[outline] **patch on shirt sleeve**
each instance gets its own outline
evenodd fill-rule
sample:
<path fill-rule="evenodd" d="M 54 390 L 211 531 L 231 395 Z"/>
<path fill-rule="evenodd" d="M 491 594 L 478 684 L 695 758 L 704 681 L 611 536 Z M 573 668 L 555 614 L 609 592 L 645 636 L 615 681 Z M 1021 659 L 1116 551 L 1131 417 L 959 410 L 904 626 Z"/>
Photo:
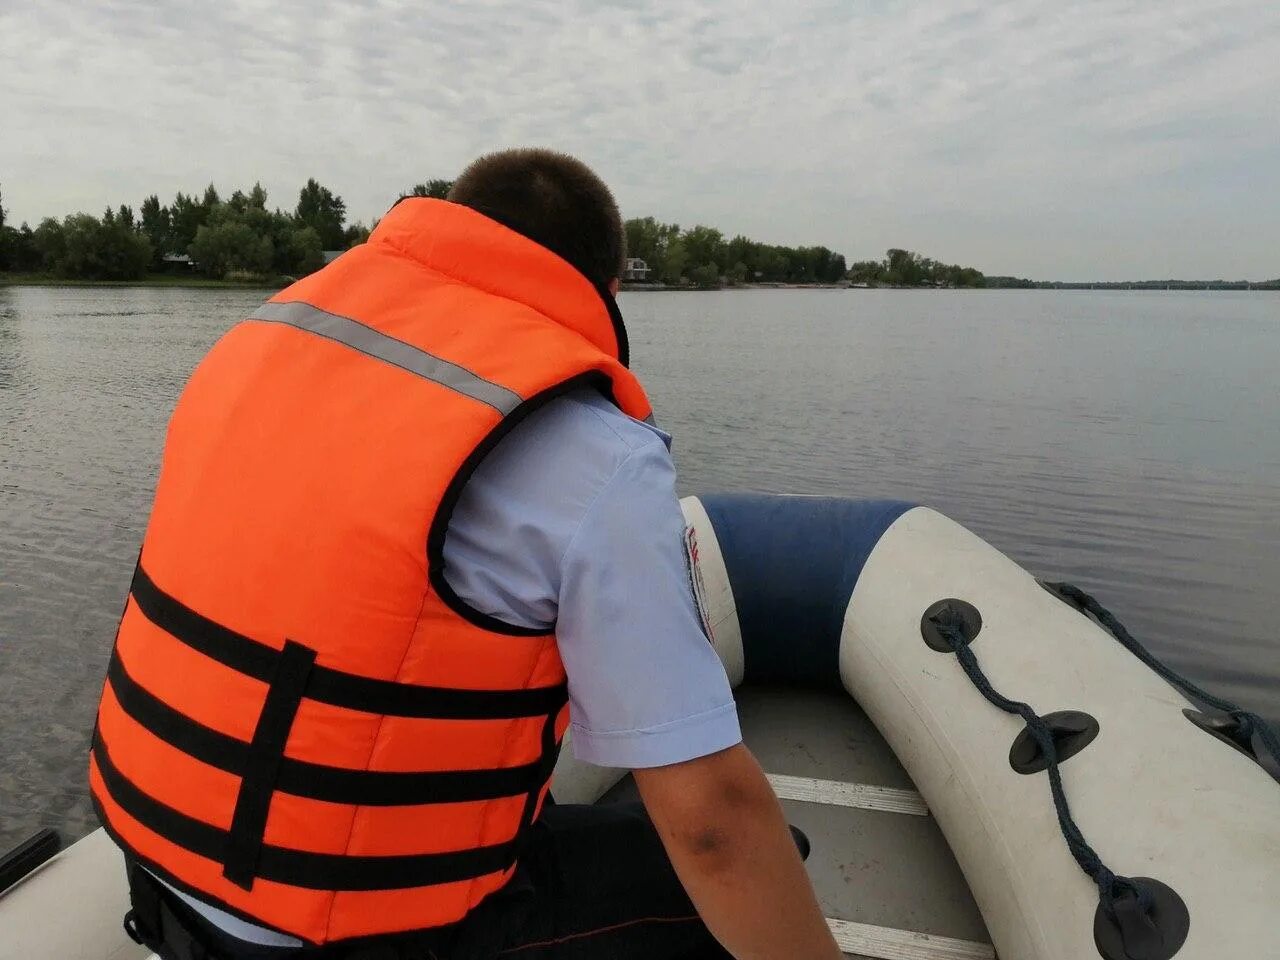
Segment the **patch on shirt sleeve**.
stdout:
<path fill-rule="evenodd" d="M 684 534 L 684 541 L 686 565 L 690 586 L 703 630 L 708 640 L 715 643 L 709 615 L 705 584 L 700 567 L 699 551 L 696 528 L 692 525 L 687 525 Z"/>

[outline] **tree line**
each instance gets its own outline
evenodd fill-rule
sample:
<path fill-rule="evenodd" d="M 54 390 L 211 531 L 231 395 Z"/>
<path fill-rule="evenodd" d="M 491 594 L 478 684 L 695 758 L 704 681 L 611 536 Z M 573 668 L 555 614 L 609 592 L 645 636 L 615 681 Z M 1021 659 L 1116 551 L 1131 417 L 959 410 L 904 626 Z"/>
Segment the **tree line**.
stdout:
<path fill-rule="evenodd" d="M 36 228 L 8 226 L 0 202 L 0 270 L 91 280 L 138 280 L 153 272 L 183 270 L 218 279 L 285 279 L 304 275 L 323 265 L 323 251 L 344 250 L 367 239 L 372 226 L 347 223 L 344 199 L 312 178 L 300 190 L 294 210 L 269 209 L 266 192 L 259 183 L 224 197 L 212 183 L 200 194 L 179 192 L 168 205 L 154 194 L 144 199 L 136 211 L 128 205 L 107 209 L 98 217 L 83 213 L 42 220 Z M 824 247 L 788 247 L 760 243 L 739 235 L 727 240 L 719 230 L 701 225 L 686 229 L 647 217 L 625 222 L 628 255 L 647 261 L 649 280 L 675 285 L 715 286 L 748 282 L 841 283 L 846 277 L 845 257 Z M 446 197 L 452 181 L 433 179 L 413 185 L 403 196 Z"/>
<path fill-rule="evenodd" d="M 199 195 L 179 192 L 167 206 L 154 194 L 143 200 L 136 213 L 131 206 L 108 207 L 100 217 L 78 212 L 59 220 L 48 216 L 33 230 L 26 222 L 16 228 L 8 225 L 0 197 L 0 270 L 39 273 L 66 278 L 96 280 L 136 280 L 158 270 L 195 268 L 208 277 L 256 279 L 303 276 L 324 264 L 324 250 L 343 250 L 367 238 L 369 229 L 358 223 L 347 226 L 344 200 L 312 178 L 302 188 L 294 210 L 268 209 L 266 192 L 257 182 L 249 191 L 237 190 L 224 200 L 212 183 Z"/>
<path fill-rule="evenodd" d="M 982 287 L 986 285 L 984 275 L 974 268 L 942 263 L 908 250 L 891 247 L 881 261 L 857 261 L 849 268 L 850 283 L 871 286 L 932 286 L 955 287 Z"/>
<path fill-rule="evenodd" d="M 649 270 L 648 280 L 674 285 L 690 284 L 701 286 L 735 285 L 747 282 L 805 283 L 841 283 L 846 275 L 845 257 L 822 246 L 804 247 L 777 246 L 757 242 L 740 235 L 727 240 L 718 229 L 701 225 L 682 230 L 678 224 L 661 223 L 652 217 L 630 219 L 625 222 L 627 255 L 644 260 Z"/>
<path fill-rule="evenodd" d="M 1280 278 L 1267 281 L 1225 280 L 1180 280 L 1174 279 L 1158 280 L 1091 282 L 1037 281 L 1009 276 L 986 277 L 986 286 L 995 289 L 1052 289 L 1079 290 L 1088 289 L 1111 290 L 1211 290 L 1216 291 L 1239 290 L 1280 290 Z"/>

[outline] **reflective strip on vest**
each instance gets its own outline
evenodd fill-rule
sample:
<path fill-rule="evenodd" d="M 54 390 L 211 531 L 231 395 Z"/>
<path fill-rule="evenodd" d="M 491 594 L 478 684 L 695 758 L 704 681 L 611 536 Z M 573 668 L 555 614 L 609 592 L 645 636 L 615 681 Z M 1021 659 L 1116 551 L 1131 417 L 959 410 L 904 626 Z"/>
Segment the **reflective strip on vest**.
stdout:
<path fill-rule="evenodd" d="M 505 416 L 510 413 L 522 402 L 522 398 L 511 390 L 489 381 L 462 367 L 381 332 L 354 319 L 327 312 L 301 301 L 269 302 L 260 305 L 247 319 L 284 324 L 331 340 L 490 406 Z"/>

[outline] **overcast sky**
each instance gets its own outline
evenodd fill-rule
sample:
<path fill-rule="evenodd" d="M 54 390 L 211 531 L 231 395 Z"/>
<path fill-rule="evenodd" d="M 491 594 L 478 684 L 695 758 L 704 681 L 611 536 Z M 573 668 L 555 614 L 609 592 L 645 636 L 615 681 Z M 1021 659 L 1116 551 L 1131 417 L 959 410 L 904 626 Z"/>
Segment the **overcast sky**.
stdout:
<path fill-rule="evenodd" d="M 724 0 L 487 0 L 473 3 L 438 0 L 134 2 L 0 0 L 0 184 L 13 221 L 87 210 L 216 185 L 224 194 L 260 179 L 273 203 L 292 209 L 302 182 L 312 175 L 344 197 L 354 219 L 377 217 L 404 187 L 433 176 L 451 177 L 477 153 L 508 145 L 545 144 L 579 154 L 610 182 L 626 215 L 709 225 L 778 243 L 824 243 L 858 260 L 897 245 L 992 272 L 1061 279 L 1280 277 L 1280 3 L 1275 0 L 1163 0 L 1159 2 L 799 0 L 741 3 Z"/>

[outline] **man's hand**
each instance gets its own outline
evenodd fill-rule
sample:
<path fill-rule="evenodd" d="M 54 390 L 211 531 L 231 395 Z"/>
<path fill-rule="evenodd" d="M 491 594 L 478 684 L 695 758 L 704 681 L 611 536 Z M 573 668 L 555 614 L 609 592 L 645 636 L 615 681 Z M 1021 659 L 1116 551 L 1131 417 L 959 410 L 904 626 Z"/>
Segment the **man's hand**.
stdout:
<path fill-rule="evenodd" d="M 826 924 L 778 801 L 754 757 L 744 745 L 684 763 L 633 771 L 641 797 L 657 829 L 674 869 L 709 930 L 737 960 L 841 960 L 842 956 Z"/>

